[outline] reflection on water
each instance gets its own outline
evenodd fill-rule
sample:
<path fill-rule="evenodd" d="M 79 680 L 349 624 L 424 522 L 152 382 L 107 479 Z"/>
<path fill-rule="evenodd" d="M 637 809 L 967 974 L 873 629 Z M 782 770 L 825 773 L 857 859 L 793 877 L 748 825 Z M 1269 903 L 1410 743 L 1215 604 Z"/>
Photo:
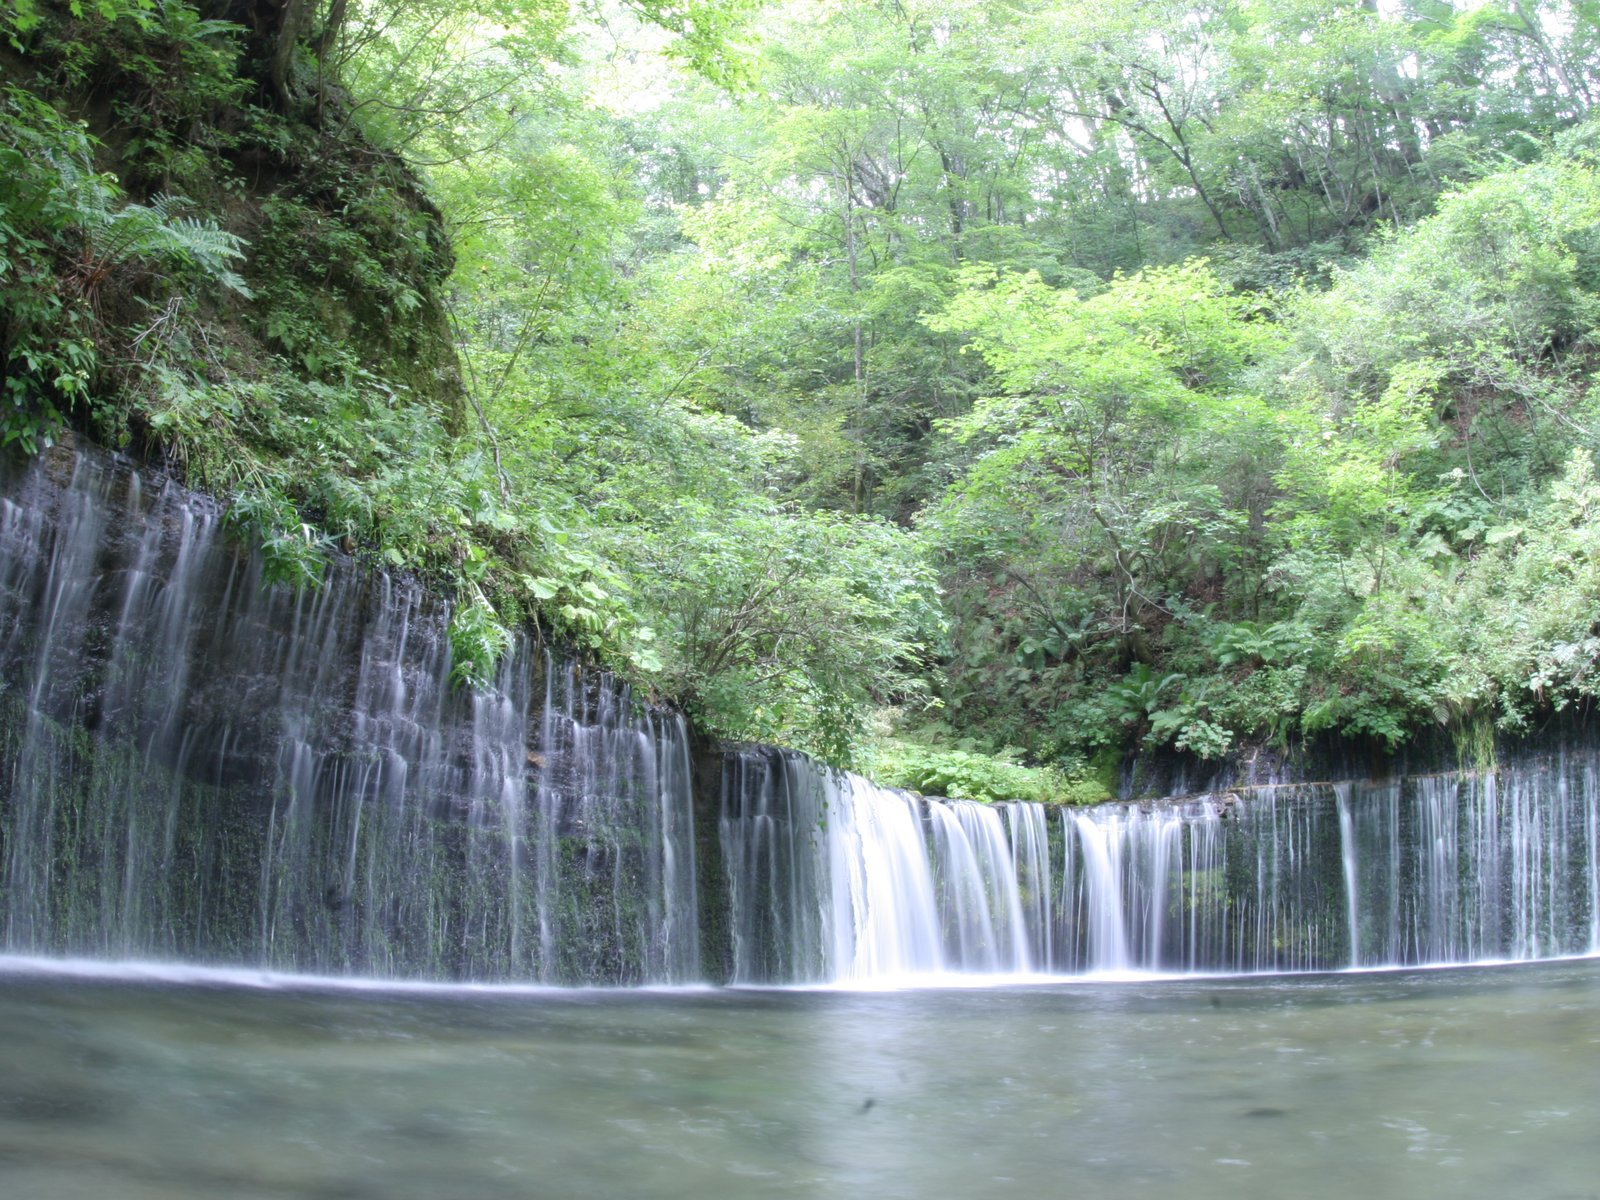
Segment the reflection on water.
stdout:
<path fill-rule="evenodd" d="M 1572 1198 L 1600 1195 L 1600 961 L 1449 971 L 884 993 L 773 991 L 625 992 L 389 991 L 301 985 L 249 986 L 223 979 L 77 978 L 0 961 L 0 1196 L 30 1200 L 312 1197 L 318 1200 L 471 1200 L 507 1197 L 782 1197 L 1211 1196 Z"/>

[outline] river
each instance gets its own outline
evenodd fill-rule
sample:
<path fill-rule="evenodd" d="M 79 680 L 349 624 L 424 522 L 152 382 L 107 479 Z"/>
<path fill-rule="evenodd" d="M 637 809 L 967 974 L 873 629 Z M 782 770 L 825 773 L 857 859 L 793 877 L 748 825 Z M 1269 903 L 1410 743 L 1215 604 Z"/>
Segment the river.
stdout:
<path fill-rule="evenodd" d="M 1600 962 L 1592 959 L 1488 967 L 1245 977 L 1097 980 L 906 990 L 777 989 L 585 990 L 369 985 L 261 973 L 0 959 L 0 1195 L 25 1200 L 186 1200 L 203 1197 L 410 1200 L 613 1197 L 1184 1197 L 1588 1197 L 1600 1194 Z"/>

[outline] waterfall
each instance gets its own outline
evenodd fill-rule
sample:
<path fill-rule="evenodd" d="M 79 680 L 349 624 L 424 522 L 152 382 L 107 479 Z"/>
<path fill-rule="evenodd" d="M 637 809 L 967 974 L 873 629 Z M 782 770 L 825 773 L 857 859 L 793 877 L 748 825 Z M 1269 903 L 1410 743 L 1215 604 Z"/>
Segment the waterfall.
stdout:
<path fill-rule="evenodd" d="M 1026 963 L 1037 969 L 1048 966 L 1054 959 L 1051 911 L 1051 884 L 1048 827 L 1045 808 L 1039 804 L 1012 802 L 1004 805 L 1014 878 L 1017 885 L 1020 927 L 1028 939 L 1026 943 Z"/>
<path fill-rule="evenodd" d="M 263 558 L 229 539 L 216 503 L 102 457 L 50 454 L 0 483 L 0 952 L 159 959 L 386 978 L 622 984 L 728 978 L 743 983 L 919 981 L 1126 972 L 1267 972 L 1526 959 L 1600 952 L 1600 752 L 1589 744 L 1521 758 L 1496 771 L 1308 785 L 1075 810 L 916 797 L 769 747 L 732 748 L 722 755 L 720 797 L 693 794 L 715 780 L 716 757 L 693 760 L 684 719 L 637 703 L 624 686 L 517 639 L 487 689 L 451 687 L 447 607 L 410 581 L 331 557 L 322 586 L 297 592 L 270 583 Z"/>
<path fill-rule="evenodd" d="M 1097 822 L 1087 815 L 1079 814 L 1071 821 L 1080 854 L 1081 870 L 1077 873 L 1083 887 L 1083 901 L 1077 910 L 1082 914 L 1086 949 L 1083 961 L 1090 970 L 1121 971 L 1130 967 L 1128 920 L 1126 916 L 1122 883 L 1123 845 L 1126 826 L 1116 822 Z"/>
<path fill-rule="evenodd" d="M 1516 765 L 1496 773 L 1418 777 L 1399 782 L 1267 787 L 1248 797 L 1204 797 L 1154 806 L 1110 805 L 1064 820 L 1063 900 L 1057 914 L 1055 969 L 1069 972 L 1124 967 L 1153 971 L 1253 972 L 1513 960 L 1599 952 L 1600 863 L 1597 859 L 1596 755 L 1590 751 L 1578 763 L 1568 756 Z"/>
<path fill-rule="evenodd" d="M 557 662 L 519 639 L 488 689 L 469 692 L 449 685 L 448 611 L 412 583 L 333 560 L 320 587 L 295 593 L 264 580 L 262 559 L 227 540 L 216 504 L 164 481 L 153 484 L 103 458 L 57 455 L 28 467 L 0 502 L 0 878 L 0 932 L 7 952 L 155 957 L 378 977 L 567 982 L 687 981 L 700 977 L 688 740 L 681 718 L 637 710 L 625 688 Z"/>
<path fill-rule="evenodd" d="M 1348 783 L 1334 784 L 1334 791 L 1340 829 L 1342 872 L 1346 891 L 1347 945 L 1348 960 L 1351 965 L 1359 965 L 1361 961 L 1359 927 L 1360 905 L 1358 891 L 1357 841 L 1350 809 L 1350 788 Z"/>
<path fill-rule="evenodd" d="M 965 973 L 1067 975 L 1133 971 L 1251 973 L 1523 959 L 1600 952 L 1600 756 L 1592 751 L 1524 762 L 1494 773 L 1417 777 L 1397 782 L 1263 787 L 1253 793 L 1063 811 L 1053 823 L 1039 804 L 990 806 L 894 793 L 787 752 L 758 748 L 729 753 L 724 772 L 720 834 L 735 930 L 731 975 L 744 982 L 853 981 Z"/>
<path fill-rule="evenodd" d="M 1038 968 L 1035 947 L 1049 947 L 1049 931 L 1042 927 L 1052 890 L 1042 811 L 1031 805 L 1011 819 L 1010 834 L 1000 809 L 969 802 L 931 801 L 876 786 L 857 776 L 821 767 L 803 756 L 767 748 L 747 748 L 728 754 L 723 777 L 720 843 L 728 877 L 732 943 L 731 978 L 744 983 L 843 981 L 939 977 L 952 972 L 1015 974 Z"/>

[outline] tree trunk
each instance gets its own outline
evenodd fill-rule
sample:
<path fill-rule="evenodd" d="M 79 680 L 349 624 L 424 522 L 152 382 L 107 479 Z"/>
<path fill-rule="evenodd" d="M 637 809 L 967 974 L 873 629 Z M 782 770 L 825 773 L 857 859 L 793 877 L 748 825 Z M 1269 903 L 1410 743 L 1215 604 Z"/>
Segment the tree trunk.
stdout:
<path fill-rule="evenodd" d="M 280 20 L 269 65 L 269 80 L 279 101 L 286 110 L 292 105 L 292 74 L 294 49 L 301 36 L 314 0 L 283 0 L 280 12 Z"/>

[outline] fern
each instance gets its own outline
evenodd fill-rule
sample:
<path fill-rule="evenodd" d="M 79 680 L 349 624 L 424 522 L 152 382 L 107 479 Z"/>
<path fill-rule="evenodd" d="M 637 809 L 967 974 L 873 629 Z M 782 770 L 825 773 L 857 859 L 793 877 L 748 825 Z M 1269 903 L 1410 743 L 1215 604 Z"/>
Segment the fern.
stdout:
<path fill-rule="evenodd" d="M 100 278 L 126 262 L 141 260 L 195 270 L 214 282 L 249 300 L 254 295 L 232 266 L 245 256 L 245 241 L 207 221 L 181 214 L 189 202 L 181 197 L 165 194 L 155 197 L 149 205 L 130 203 L 85 228 L 90 240 L 90 254 Z"/>
<path fill-rule="evenodd" d="M 452 654 L 451 680 L 454 684 L 485 689 L 492 685 L 496 667 L 511 647 L 512 635 L 475 586 L 471 600 L 456 611 L 451 620 L 448 631 Z"/>

